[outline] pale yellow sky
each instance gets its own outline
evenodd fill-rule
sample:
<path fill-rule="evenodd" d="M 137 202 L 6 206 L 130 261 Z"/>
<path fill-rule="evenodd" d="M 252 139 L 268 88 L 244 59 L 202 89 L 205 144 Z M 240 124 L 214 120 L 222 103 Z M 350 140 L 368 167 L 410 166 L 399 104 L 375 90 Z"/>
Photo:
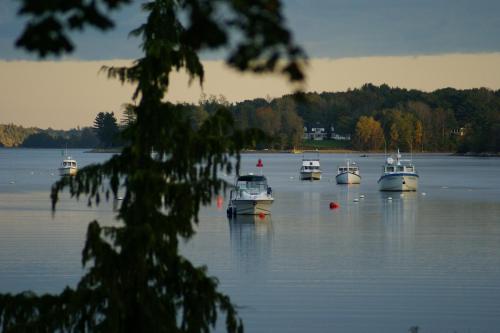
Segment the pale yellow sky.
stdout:
<path fill-rule="evenodd" d="M 103 111 L 119 111 L 122 104 L 130 101 L 133 88 L 129 86 L 123 86 L 117 81 L 108 79 L 104 73 L 98 73 L 101 65 L 124 65 L 130 62 L 126 60 L 115 61 L 69 61 L 47 62 L 19 61 L 0 61 L 0 123 L 11 123 L 27 126 L 62 128 L 91 125 L 97 113 Z M 463 88 L 485 87 L 493 89 L 500 89 L 500 52 L 486 54 L 458 54 L 423 56 L 410 56 L 370 57 L 335 59 L 311 59 L 308 71 L 307 91 L 341 91 L 358 87 L 366 83 L 380 84 L 385 83 L 395 87 L 412 88 L 430 91 L 445 87 Z M 278 97 L 293 90 L 283 77 L 273 76 L 259 76 L 248 74 L 243 75 L 229 69 L 221 61 L 205 61 L 206 78 L 203 89 L 204 94 L 224 95 L 231 102 L 268 96 Z M 196 81 L 189 88 L 187 75 L 177 74 L 173 77 L 168 99 L 175 101 L 198 102 L 202 91 L 199 85 Z"/>

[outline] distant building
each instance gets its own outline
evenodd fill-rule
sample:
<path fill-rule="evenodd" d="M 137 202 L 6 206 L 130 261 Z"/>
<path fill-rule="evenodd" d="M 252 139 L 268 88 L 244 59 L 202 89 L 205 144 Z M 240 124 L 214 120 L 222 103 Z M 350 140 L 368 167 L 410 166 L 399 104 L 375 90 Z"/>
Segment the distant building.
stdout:
<path fill-rule="evenodd" d="M 320 141 L 328 138 L 328 136 L 324 127 L 310 127 L 304 126 L 304 130 L 303 139 L 308 140 L 313 140 Z"/>
<path fill-rule="evenodd" d="M 304 130 L 303 137 L 304 140 L 314 140 L 318 141 L 330 139 L 334 140 L 347 141 L 351 140 L 351 134 L 342 134 L 336 133 L 333 124 L 328 129 L 324 127 L 320 127 L 319 123 L 316 127 L 308 126 L 304 126 Z"/>
<path fill-rule="evenodd" d="M 456 128 L 451 130 L 451 134 L 454 135 L 456 135 L 461 137 L 465 135 L 465 128 L 463 127 L 459 127 L 461 128 Z"/>
<path fill-rule="evenodd" d="M 350 141 L 351 139 L 351 135 L 349 134 L 343 134 L 331 133 L 331 137 L 330 138 L 334 140 L 346 141 Z"/>
<path fill-rule="evenodd" d="M 329 138 L 333 140 L 346 141 L 350 141 L 351 139 L 351 135 L 349 134 L 344 134 L 336 133 L 333 125 L 330 126 Z"/>

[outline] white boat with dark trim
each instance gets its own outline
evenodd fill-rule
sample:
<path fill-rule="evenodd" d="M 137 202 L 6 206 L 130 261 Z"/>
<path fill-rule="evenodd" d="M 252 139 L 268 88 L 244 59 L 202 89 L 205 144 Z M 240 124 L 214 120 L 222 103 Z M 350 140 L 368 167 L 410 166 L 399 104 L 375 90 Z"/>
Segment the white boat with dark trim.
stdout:
<path fill-rule="evenodd" d="M 230 191 L 230 198 L 227 213 L 228 217 L 239 215 L 267 215 L 271 214 L 271 206 L 274 201 L 272 194 L 272 189 L 268 186 L 266 177 L 262 175 L 256 175 L 250 174 L 248 175 L 239 176 L 236 181 L 234 189 Z"/>
<path fill-rule="evenodd" d="M 417 191 L 418 188 L 419 176 L 416 171 L 416 169 L 411 160 L 405 160 L 401 159 L 401 155 L 398 149 L 395 159 L 391 156 L 386 159 L 386 163 L 382 168 L 382 174 L 378 181 L 379 187 L 381 191 Z"/>
<path fill-rule="evenodd" d="M 321 178 L 322 171 L 321 170 L 319 157 L 315 159 L 307 159 L 303 158 L 302 161 L 302 165 L 300 171 L 300 179 L 303 180 L 320 180 Z"/>
<path fill-rule="evenodd" d="M 336 180 L 337 184 L 360 184 L 361 180 L 360 171 L 358 165 L 353 161 L 347 160 L 346 163 L 339 166 L 337 171 Z"/>
<path fill-rule="evenodd" d="M 72 176 L 76 175 L 78 168 L 76 160 L 73 159 L 69 156 L 65 156 L 59 168 L 59 172 L 60 176 Z"/>

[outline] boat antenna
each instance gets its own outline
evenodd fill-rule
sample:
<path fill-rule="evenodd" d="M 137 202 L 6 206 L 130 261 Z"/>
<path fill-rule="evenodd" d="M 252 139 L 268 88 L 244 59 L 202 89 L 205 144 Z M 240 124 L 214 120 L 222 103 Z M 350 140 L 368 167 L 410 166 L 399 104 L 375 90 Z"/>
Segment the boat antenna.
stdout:
<path fill-rule="evenodd" d="M 384 159 L 387 160 L 387 146 L 385 136 L 384 139 Z"/>
<path fill-rule="evenodd" d="M 412 144 L 410 141 L 410 163 L 412 163 L 413 156 L 412 153 Z"/>

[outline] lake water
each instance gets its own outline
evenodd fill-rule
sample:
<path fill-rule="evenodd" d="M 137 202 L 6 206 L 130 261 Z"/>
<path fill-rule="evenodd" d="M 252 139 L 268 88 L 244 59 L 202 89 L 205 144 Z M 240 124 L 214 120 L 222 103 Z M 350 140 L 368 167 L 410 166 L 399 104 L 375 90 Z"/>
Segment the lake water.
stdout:
<path fill-rule="evenodd" d="M 247 332 L 407 332 L 410 326 L 419 326 L 421 332 L 500 332 L 500 159 L 422 155 L 413 156 L 421 178 L 419 193 L 380 193 L 376 184 L 383 161 L 383 155 L 320 155 L 324 178 L 318 182 L 300 182 L 297 177 L 302 155 L 280 154 L 244 154 L 242 172 L 254 172 L 258 157 L 263 159 L 264 169 L 275 196 L 271 218 L 239 218 L 231 223 L 225 216 L 225 206 L 219 210 L 215 204 L 202 210 L 197 235 L 182 246 L 182 252 L 197 264 L 207 265 L 210 274 L 219 278 L 221 287 L 239 307 Z M 111 203 L 89 208 L 85 203 L 63 198 L 53 219 L 50 211 L 49 188 L 57 178 L 57 169 L 61 156 L 61 150 L 0 149 L 0 292 L 17 292 L 29 289 L 39 292 L 59 292 L 66 285 L 75 285 L 82 273 L 81 254 L 87 223 L 95 218 L 104 224 L 113 222 Z M 336 166 L 347 157 L 355 159 L 362 170 L 362 184 L 357 186 L 338 186 L 334 181 Z M 74 149 L 71 153 L 81 166 L 105 160 L 110 155 L 85 153 Z M 340 203 L 340 209 L 329 210 L 331 200 Z M 366 196 L 358 202 L 353 201 L 362 194 Z"/>

